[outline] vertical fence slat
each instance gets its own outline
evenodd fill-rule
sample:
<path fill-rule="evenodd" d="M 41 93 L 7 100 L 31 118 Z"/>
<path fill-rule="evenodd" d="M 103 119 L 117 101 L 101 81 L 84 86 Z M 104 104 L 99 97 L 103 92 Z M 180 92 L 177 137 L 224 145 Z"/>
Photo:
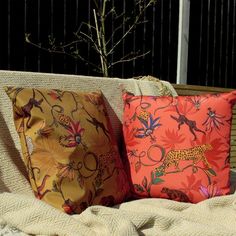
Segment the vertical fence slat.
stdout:
<path fill-rule="evenodd" d="M 41 9 L 40 4 L 40 0 L 38 0 L 37 3 L 38 3 L 37 6 L 37 40 L 39 44 L 41 42 L 40 31 L 41 24 L 40 11 Z M 38 50 L 37 61 L 37 70 L 40 71 L 41 71 L 41 52 L 42 51 Z"/>
<path fill-rule="evenodd" d="M 66 33 L 67 21 L 67 5 L 66 0 L 64 0 L 64 2 L 63 7 L 64 5 L 63 10 L 64 10 L 63 13 L 63 31 L 64 43 L 66 43 L 66 35 L 67 31 Z"/>
<path fill-rule="evenodd" d="M 161 4 L 161 20 L 160 18 L 161 23 L 160 26 L 161 24 L 160 29 L 160 74 L 162 77 L 163 71 L 163 54 L 164 56 L 163 49 L 163 40 L 164 36 L 163 38 L 164 22 L 164 1 L 162 1 Z"/>
<path fill-rule="evenodd" d="M 24 0 L 24 34 L 27 33 L 27 0 Z M 26 43 L 24 43 L 24 71 L 28 70 L 27 69 L 27 63 L 26 48 Z"/>
<path fill-rule="evenodd" d="M 171 35 L 172 19 L 172 1 L 169 1 L 169 7 L 168 11 L 169 10 L 168 14 L 169 14 L 168 18 L 169 22 L 168 27 L 169 31 L 168 32 L 168 55 L 167 70 L 167 80 L 170 80 L 170 69 L 171 57 L 170 59 L 171 53 L 171 40 L 172 42 Z"/>
<path fill-rule="evenodd" d="M 88 0 L 88 9 L 87 16 L 88 24 L 91 24 L 91 0 Z M 89 40 L 87 47 L 87 56 L 88 60 L 90 60 L 90 56 L 91 58 L 90 53 L 91 44 Z M 89 74 L 90 70 L 91 70 L 90 66 L 88 66 L 87 74 Z"/>
<path fill-rule="evenodd" d="M 7 9 L 8 15 L 8 22 L 7 37 L 8 41 L 7 50 L 8 55 L 7 59 L 8 57 L 7 62 L 7 69 L 11 69 L 11 1 L 8 1 Z"/>
<path fill-rule="evenodd" d="M 229 41 L 230 25 L 230 0 L 228 0 L 227 3 L 227 18 L 226 35 L 226 52 L 225 67 L 224 82 L 224 86 L 227 87 L 229 78 L 228 77 L 229 59 L 228 61 L 229 55 L 228 56 L 229 52 Z"/>
<path fill-rule="evenodd" d="M 232 32 L 233 30 L 232 37 L 232 49 L 231 58 L 232 62 L 231 71 L 231 76 L 230 76 L 232 80 L 231 81 L 231 86 L 235 86 L 236 88 L 235 77 L 235 65 L 236 67 L 235 62 L 235 53 L 236 49 L 235 46 L 236 36 L 235 38 L 236 30 L 235 24 L 236 18 L 236 0 L 234 0 L 233 3 L 233 15 L 232 19 L 233 17 Z"/>
<path fill-rule="evenodd" d="M 156 6 L 154 5 L 152 9 L 152 40 L 151 55 L 152 60 L 151 61 L 152 65 L 151 66 L 151 72 L 153 76 L 154 73 L 154 69 L 155 63 L 154 65 L 155 57 L 155 36 L 156 20 Z"/>
<path fill-rule="evenodd" d="M 143 25 L 143 29 L 142 44 L 142 54 L 146 53 L 146 41 L 147 43 L 146 36 L 146 30 L 147 32 L 146 26 L 147 28 L 146 22 L 147 18 L 146 17 L 146 12 L 144 12 L 143 19 L 143 23 L 144 21 Z M 141 74 L 143 74 L 144 76 L 145 72 L 145 66 L 143 62 L 142 64 L 142 70 Z M 146 4 L 146 0 L 144 2 L 145 6 Z M 144 59 L 146 57 L 142 57 L 144 61 Z"/>
<path fill-rule="evenodd" d="M 7 25 L 7 21 L 4 22 L 4 18 L 3 13 L 4 13 L 3 9 L 4 11 L 4 6 L 2 2 L 0 2 L 0 29 L 2 29 L 1 31 L 3 35 L 5 34 L 3 25 Z M 4 67 L 4 59 L 3 61 L 4 55 L 3 57 L 4 53 L 4 49 L 3 46 L 5 37 L 4 39 L 2 36 L 1 40 L 0 49 L 0 69 Z M 5 46 L 6 48 L 7 43 Z"/>
<path fill-rule="evenodd" d="M 199 43 L 199 55 L 198 66 L 198 70 L 201 71 L 202 69 L 202 51 L 203 37 L 202 39 L 203 35 L 203 1 L 205 0 L 201 0 L 200 7 L 201 5 L 200 20 L 200 28 Z M 199 74 L 198 83 L 201 81 L 201 73 Z"/>
<path fill-rule="evenodd" d="M 126 30 L 126 26 L 125 24 L 126 18 L 125 20 L 126 5 L 126 0 L 123 0 L 123 9 L 122 7 L 123 11 L 122 14 L 124 14 L 123 17 L 123 21 L 122 34 L 124 35 Z M 122 56 L 124 59 L 125 55 L 125 45 L 126 39 L 123 39 L 122 42 Z M 124 72 L 125 66 L 124 68 L 124 63 L 122 63 L 122 78 L 124 78 Z"/>
<path fill-rule="evenodd" d="M 67 29 L 66 31 L 67 23 L 67 5 L 66 0 L 64 0 L 63 5 L 63 43 L 66 44 L 67 44 L 66 39 Z M 64 54 L 63 66 L 65 72 L 66 69 L 66 56 Z"/>
<path fill-rule="evenodd" d="M 111 35 L 114 31 L 115 29 L 114 25 L 114 22 L 115 18 L 113 14 L 112 13 L 111 26 Z M 115 62 L 114 61 L 114 56 L 115 55 L 111 54 L 111 63 Z M 112 36 L 111 39 L 111 48 L 114 44 L 114 40 Z M 112 67 L 110 70 L 111 77 L 113 77 L 113 74 L 114 72 Z M 116 0 L 112 0 L 111 5 L 112 3 L 112 8 L 116 7 L 114 5 L 114 1 Z"/>
<path fill-rule="evenodd" d="M 218 86 L 222 86 L 222 63 L 223 51 L 222 53 L 223 47 L 223 18 L 224 14 L 223 10 L 224 4 L 224 0 L 221 0 L 221 4 L 220 19 L 220 37 L 219 42 L 220 40 L 219 45 L 220 45 L 219 50 L 219 64 L 218 77 L 219 75 L 218 80 Z"/>
<path fill-rule="evenodd" d="M 114 32 L 115 28 L 114 22 L 115 18 L 114 14 L 112 14 L 111 19 L 111 34 Z M 112 67 L 111 69 L 109 69 L 111 77 L 113 77 L 114 73 L 114 71 Z M 114 44 L 114 40 L 112 36 L 110 40 L 112 41 L 110 42 L 111 48 Z M 112 53 L 110 57 L 111 59 L 111 63 L 115 62 L 114 61 L 114 56 Z M 111 3 L 112 6 L 110 7 L 114 8 L 116 6 L 114 5 L 115 3 L 114 1 L 116 0 L 112 0 Z"/>
<path fill-rule="evenodd" d="M 1 36 L 0 53 L 0 69 L 7 69 L 8 59 L 8 51 L 7 53 L 8 47 L 8 41 L 7 37 L 3 37 L 3 35 L 8 35 L 8 14 L 8 9 L 7 2 L 5 1 L 1 1 L 0 4 L 0 22 Z"/>
<path fill-rule="evenodd" d="M 216 85 L 215 84 L 215 80 L 216 80 L 215 76 L 216 60 L 216 44 L 217 36 L 216 38 L 217 29 L 216 24 L 217 26 L 217 1 L 214 1 L 215 5 L 214 3 L 214 20 L 213 37 L 213 57 L 212 62 L 213 60 L 212 65 L 212 86 Z"/>
<path fill-rule="evenodd" d="M 50 3 L 50 36 L 52 40 L 54 37 L 54 0 L 51 0 Z M 50 58 L 50 63 L 51 61 L 50 67 L 50 71 L 51 73 L 54 72 L 54 57 L 51 53 Z"/>
<path fill-rule="evenodd" d="M 136 26 L 134 27 L 133 36 L 133 41 L 132 39 L 133 43 L 133 49 L 132 49 L 134 54 L 136 54 L 136 36 L 137 38 L 136 33 Z M 133 76 L 135 76 L 136 60 L 133 60 L 132 65 L 133 68 L 132 69 L 133 73 L 132 71 Z M 136 11 L 136 10 L 134 7 L 134 15 Z"/>
<path fill-rule="evenodd" d="M 76 0 L 75 7 L 75 19 L 76 31 L 78 30 L 79 24 L 79 10 L 78 12 L 79 6 L 79 0 Z M 75 74 L 78 74 L 78 63 L 76 60 L 75 65 Z M 89 16 L 90 8 L 90 0 L 88 0 L 88 14 Z M 76 51 L 78 51 L 78 46 L 76 43 Z M 88 21 L 90 20 L 89 18 Z M 89 67 L 88 68 L 89 70 Z"/>
<path fill-rule="evenodd" d="M 208 11 L 207 20 L 207 37 L 206 39 L 207 43 L 206 41 L 207 46 L 206 55 L 206 68 L 205 83 L 206 85 L 210 85 L 208 84 L 209 82 L 209 62 L 210 46 L 210 30 L 211 24 L 210 26 L 211 12 L 211 0 L 208 0 L 208 3 L 207 8 L 208 6 L 207 13 Z"/>

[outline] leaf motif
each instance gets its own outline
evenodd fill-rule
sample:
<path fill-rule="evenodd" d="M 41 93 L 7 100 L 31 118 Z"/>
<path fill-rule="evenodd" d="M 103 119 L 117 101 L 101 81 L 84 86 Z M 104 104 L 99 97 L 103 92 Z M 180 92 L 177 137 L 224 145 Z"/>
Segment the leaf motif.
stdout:
<path fill-rule="evenodd" d="M 157 177 L 163 176 L 165 174 L 162 172 L 156 172 L 155 175 Z"/>
<path fill-rule="evenodd" d="M 150 120 L 151 126 L 155 125 L 155 126 L 159 125 L 160 127 L 160 124 L 155 124 L 159 119 L 160 121 L 160 117 L 158 117 L 154 119 L 153 118 L 152 113 L 150 116 Z"/>
<path fill-rule="evenodd" d="M 135 168 L 136 174 L 141 168 L 141 162 L 139 160 L 137 163 L 136 161 Z"/>
<path fill-rule="evenodd" d="M 152 180 L 152 184 L 156 185 L 160 183 L 164 182 L 164 180 L 160 178 L 156 178 Z"/>
<path fill-rule="evenodd" d="M 138 184 L 133 184 L 134 188 L 137 192 L 144 192 L 144 190 L 142 186 Z"/>
<path fill-rule="evenodd" d="M 163 144 L 165 148 L 170 149 L 174 149 L 185 140 L 185 138 L 183 134 L 179 134 L 178 131 L 173 129 L 173 130 L 168 129 L 165 131 L 165 135 L 161 137 L 162 139 Z"/>
<path fill-rule="evenodd" d="M 138 134 L 134 135 L 136 138 L 144 138 L 145 136 L 145 134 Z"/>
<path fill-rule="evenodd" d="M 212 169 L 211 168 L 207 170 L 208 173 L 213 176 L 217 176 L 216 172 Z"/>
<path fill-rule="evenodd" d="M 92 202 L 92 199 L 93 195 L 91 190 L 90 189 L 88 196 L 88 202 L 90 206 Z"/>
<path fill-rule="evenodd" d="M 142 182 L 143 187 L 146 189 L 147 187 L 147 179 L 145 175 Z"/>
<path fill-rule="evenodd" d="M 162 125 L 159 123 L 160 117 L 157 117 L 157 118 L 153 120 L 152 117 L 152 115 L 150 115 L 150 122 L 151 124 L 150 125 L 153 129 L 160 126 Z"/>

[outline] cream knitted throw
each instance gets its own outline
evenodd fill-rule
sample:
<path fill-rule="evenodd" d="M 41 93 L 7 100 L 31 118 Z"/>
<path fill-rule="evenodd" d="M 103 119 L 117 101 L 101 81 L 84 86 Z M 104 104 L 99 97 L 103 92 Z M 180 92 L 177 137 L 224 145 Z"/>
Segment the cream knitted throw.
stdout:
<path fill-rule="evenodd" d="M 110 208 L 99 206 L 94 206 L 89 208 L 79 215 L 70 216 L 63 213 L 36 199 L 17 194 L 4 193 L 0 195 L 0 224 L 7 223 L 29 234 L 43 235 L 94 236 L 132 236 L 136 235 L 177 236 L 207 236 L 211 235 L 224 236 L 232 236 L 236 235 L 236 194 L 223 197 L 218 197 L 210 199 L 195 205 L 187 203 L 182 203 L 161 199 L 143 199 L 121 204 L 115 208 Z"/>
<path fill-rule="evenodd" d="M 2 87 L 7 85 L 12 86 L 42 87 L 68 89 L 83 89 L 89 91 L 96 89 L 102 89 L 105 97 L 109 102 L 108 107 L 112 119 L 116 137 L 118 141 L 120 137 L 122 102 L 120 84 L 130 91 L 136 94 L 159 95 L 168 94 L 177 95 L 169 83 L 161 81 L 125 80 L 114 79 L 96 78 L 81 76 L 47 74 L 4 71 L 0 71 L 0 235 L 19 235 L 23 236 L 27 234 L 46 235 L 79 235 L 93 236 L 154 235 L 167 236 L 176 235 L 220 235 L 225 236 L 232 235 L 236 235 L 236 195 L 214 198 L 195 205 L 177 202 L 161 199 L 146 199 L 129 202 L 113 208 L 109 208 L 100 206 L 94 206 L 89 208 L 80 215 L 69 216 L 34 198 L 29 184 L 27 180 L 27 175 L 20 156 L 20 147 L 18 138 L 14 127 L 11 110 L 11 105 L 9 100 L 4 92 Z M 153 80 L 151 77 L 146 79 Z"/>

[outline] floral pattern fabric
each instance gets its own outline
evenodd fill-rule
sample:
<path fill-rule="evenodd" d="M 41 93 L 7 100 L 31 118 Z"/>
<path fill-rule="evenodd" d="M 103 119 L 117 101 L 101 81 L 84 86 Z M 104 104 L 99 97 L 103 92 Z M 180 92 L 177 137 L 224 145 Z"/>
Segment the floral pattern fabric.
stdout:
<path fill-rule="evenodd" d="M 132 183 L 132 195 L 139 198 L 146 197 L 157 197 L 166 198 L 179 201 L 196 203 L 205 199 L 221 195 L 229 194 L 230 189 L 229 176 L 230 166 L 229 162 L 230 144 L 230 136 L 232 113 L 232 107 L 236 100 L 236 91 L 229 93 L 200 95 L 196 96 L 161 97 L 147 96 L 134 96 L 125 92 L 123 96 L 124 103 L 123 130 L 128 163 L 128 169 L 129 177 Z"/>
<path fill-rule="evenodd" d="M 88 206 L 97 204 L 109 206 L 120 203 L 124 200 L 129 191 L 127 176 L 124 170 L 117 146 L 112 134 L 111 126 L 108 117 L 101 92 L 85 93 L 68 91 L 25 88 L 7 87 L 6 91 L 13 104 L 14 119 L 16 128 L 20 138 L 24 162 L 28 173 L 31 185 L 36 197 L 69 214 L 79 213 L 86 209 Z"/>

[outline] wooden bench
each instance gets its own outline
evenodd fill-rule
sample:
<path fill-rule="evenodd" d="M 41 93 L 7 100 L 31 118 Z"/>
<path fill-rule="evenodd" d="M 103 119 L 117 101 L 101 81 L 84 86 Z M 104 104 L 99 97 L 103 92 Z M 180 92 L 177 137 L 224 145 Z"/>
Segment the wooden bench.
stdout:
<path fill-rule="evenodd" d="M 193 95 L 207 93 L 211 93 L 228 92 L 233 90 L 233 89 L 214 87 L 199 86 L 191 85 L 182 85 L 172 84 L 173 86 L 176 90 L 179 95 Z M 233 115 L 231 133 L 231 149 L 230 158 L 231 168 L 236 169 L 236 104 L 233 109 Z"/>

